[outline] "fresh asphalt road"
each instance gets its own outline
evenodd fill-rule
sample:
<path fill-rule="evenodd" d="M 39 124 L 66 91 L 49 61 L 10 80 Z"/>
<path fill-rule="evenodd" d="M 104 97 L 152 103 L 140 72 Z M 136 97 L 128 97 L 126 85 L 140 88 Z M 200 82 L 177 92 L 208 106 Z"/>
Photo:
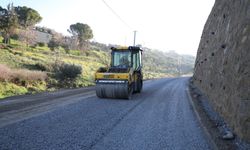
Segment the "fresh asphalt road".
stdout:
<path fill-rule="evenodd" d="M 25 119 L 18 117 L 17 121 L 12 117 L 13 122 L 3 123 L 7 120 L 8 116 L 2 116 L 2 121 L 0 116 L 0 150 L 11 149 L 25 150 L 42 149 L 48 150 L 51 149 L 66 150 L 77 149 L 110 150 L 154 150 L 167 149 L 190 150 L 194 149 L 201 150 L 212 149 L 198 121 L 190 104 L 186 91 L 189 78 L 168 78 L 166 79 L 151 80 L 144 82 L 144 88 L 142 94 L 134 94 L 131 100 L 107 99 L 100 99 L 96 97 L 92 88 L 92 95 L 84 96 L 84 93 L 79 95 L 75 94 L 70 96 L 64 95 L 62 102 L 58 101 L 54 102 L 53 106 L 48 110 L 49 105 L 44 105 L 39 107 L 44 109 L 26 116 Z M 9 117 L 14 114 L 18 115 L 14 113 L 8 113 Z M 15 113 L 22 113 L 21 110 Z"/>

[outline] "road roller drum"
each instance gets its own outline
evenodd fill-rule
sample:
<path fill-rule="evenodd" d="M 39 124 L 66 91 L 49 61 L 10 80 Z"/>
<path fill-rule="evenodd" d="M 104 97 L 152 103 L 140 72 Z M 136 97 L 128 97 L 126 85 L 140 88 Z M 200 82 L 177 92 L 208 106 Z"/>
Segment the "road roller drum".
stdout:
<path fill-rule="evenodd" d="M 97 84 L 96 82 L 96 95 L 101 98 L 121 98 L 130 99 L 132 91 L 127 82 L 115 83 L 102 83 L 98 82 Z"/>

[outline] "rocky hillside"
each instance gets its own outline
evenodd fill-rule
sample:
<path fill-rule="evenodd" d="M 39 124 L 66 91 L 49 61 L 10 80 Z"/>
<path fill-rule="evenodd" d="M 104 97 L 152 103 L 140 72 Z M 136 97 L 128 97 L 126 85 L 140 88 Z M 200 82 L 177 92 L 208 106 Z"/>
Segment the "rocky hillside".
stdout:
<path fill-rule="evenodd" d="M 208 97 L 215 108 L 225 119 L 233 129 L 237 135 L 250 142 L 250 0 L 217 0 L 205 25 L 198 50 L 194 73 L 194 82 Z"/>

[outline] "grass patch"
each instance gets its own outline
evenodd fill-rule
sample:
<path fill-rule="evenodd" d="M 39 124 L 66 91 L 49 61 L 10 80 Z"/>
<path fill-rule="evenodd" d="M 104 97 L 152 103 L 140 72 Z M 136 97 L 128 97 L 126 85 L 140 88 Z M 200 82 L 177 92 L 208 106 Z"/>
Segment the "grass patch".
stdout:
<path fill-rule="evenodd" d="M 1 98 L 17 95 L 22 95 L 28 93 L 28 89 L 22 86 L 19 86 L 13 83 L 1 82 L 0 83 L 0 98 Z"/>

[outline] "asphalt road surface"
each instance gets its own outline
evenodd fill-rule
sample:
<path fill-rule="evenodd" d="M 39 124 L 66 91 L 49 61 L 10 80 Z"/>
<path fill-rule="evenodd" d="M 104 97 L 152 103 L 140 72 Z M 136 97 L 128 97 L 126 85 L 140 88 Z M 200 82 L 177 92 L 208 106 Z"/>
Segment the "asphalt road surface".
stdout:
<path fill-rule="evenodd" d="M 40 94 L 33 96 L 24 96 L 11 98 L 0 101 L 0 150 L 11 149 L 25 150 L 42 149 L 48 150 L 50 149 L 67 150 L 72 149 L 115 150 L 159 150 L 164 149 L 169 150 L 173 149 L 184 150 L 190 150 L 194 149 L 201 150 L 212 149 L 204 132 L 197 119 L 191 106 L 186 92 L 188 80 L 188 78 L 170 78 L 166 79 L 150 80 L 145 82 L 142 94 L 134 94 L 131 100 L 107 99 L 100 99 L 95 96 L 94 88 L 88 88 L 55 92 L 55 93 Z"/>

